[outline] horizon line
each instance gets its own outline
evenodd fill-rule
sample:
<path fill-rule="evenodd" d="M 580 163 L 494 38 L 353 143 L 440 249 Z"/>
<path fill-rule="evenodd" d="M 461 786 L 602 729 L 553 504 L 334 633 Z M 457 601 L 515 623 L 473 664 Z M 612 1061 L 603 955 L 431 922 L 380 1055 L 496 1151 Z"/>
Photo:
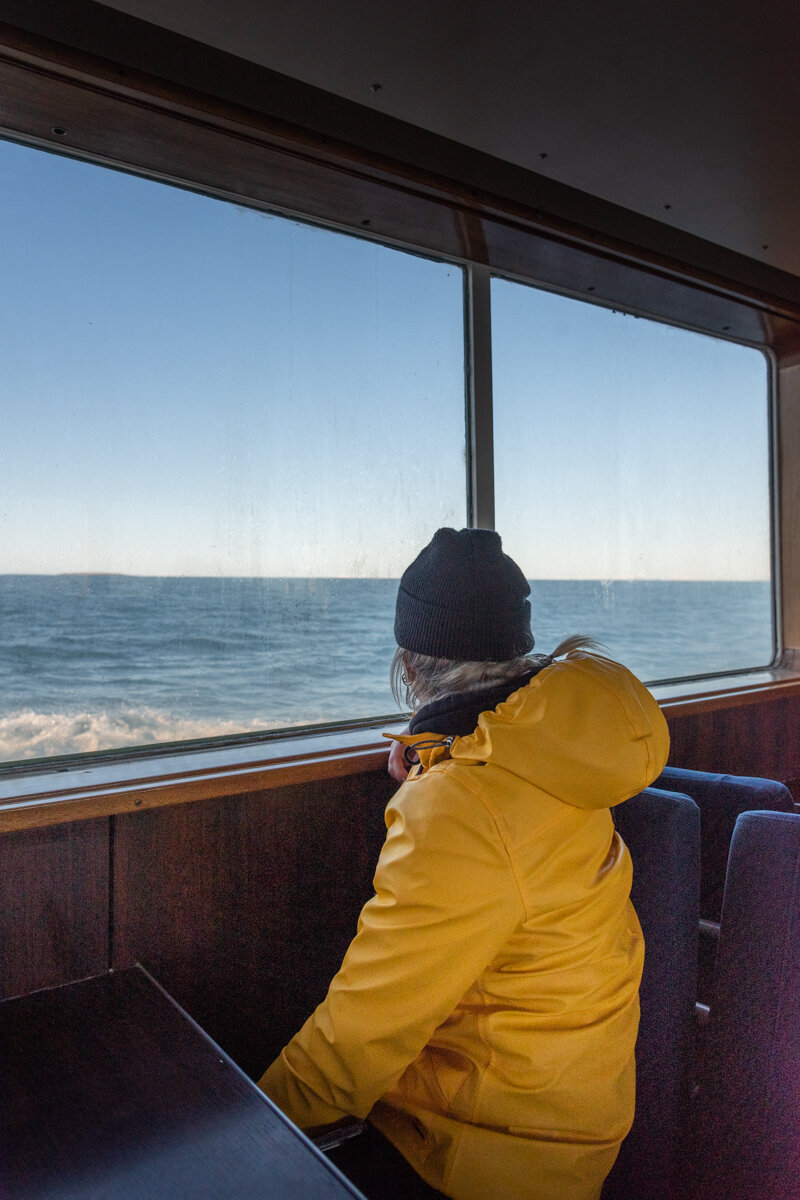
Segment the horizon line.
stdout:
<path fill-rule="evenodd" d="M 101 578 L 140 579 L 265 580 L 280 581 L 294 579 L 302 580 L 329 581 L 398 582 L 401 575 L 308 575 L 300 574 L 254 575 L 239 574 L 219 575 L 185 573 L 163 574 L 123 572 L 85 571 L 48 572 L 44 571 L 0 571 L 0 578 L 81 578 L 86 579 Z M 624 582 L 673 582 L 686 583 L 693 582 L 772 583 L 771 577 L 669 576 L 583 576 L 539 575 L 534 577 L 526 577 L 529 583 L 546 582 L 592 582 L 601 584 Z"/>

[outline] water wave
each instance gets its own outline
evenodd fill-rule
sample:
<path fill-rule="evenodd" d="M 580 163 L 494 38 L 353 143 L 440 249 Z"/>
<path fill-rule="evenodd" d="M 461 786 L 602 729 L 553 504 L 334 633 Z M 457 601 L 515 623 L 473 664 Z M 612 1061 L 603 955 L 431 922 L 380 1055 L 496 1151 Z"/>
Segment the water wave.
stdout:
<path fill-rule="evenodd" d="M 270 722 L 257 720 L 240 721 L 182 717 L 148 708 L 134 708 L 116 712 L 43 713 L 28 709 L 0 717 L 0 760 L 17 760 L 78 753 L 88 753 L 118 748 L 239 734 L 279 727 L 275 719 Z"/>
<path fill-rule="evenodd" d="M 392 713 L 386 672 L 394 649 L 392 627 L 397 581 L 367 580 L 0 576 L 0 760 L 33 759 L 199 739 Z M 767 665 L 773 656 L 771 590 L 767 582 L 534 580 L 531 600 L 537 649 L 547 653 L 569 632 L 592 635 L 645 681 Z"/>

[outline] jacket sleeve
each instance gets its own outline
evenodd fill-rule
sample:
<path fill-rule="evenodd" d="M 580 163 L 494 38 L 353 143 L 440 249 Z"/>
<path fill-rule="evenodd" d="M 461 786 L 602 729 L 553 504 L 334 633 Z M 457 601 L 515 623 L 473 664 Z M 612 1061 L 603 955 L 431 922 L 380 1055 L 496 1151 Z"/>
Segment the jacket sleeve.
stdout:
<path fill-rule="evenodd" d="M 260 1080 L 258 1085 L 297 1124 L 306 1128 L 331 1123 L 348 1114 L 364 1118 L 377 1100 L 393 1085 L 524 918 L 524 908 L 506 848 L 493 819 L 479 797 L 453 779 L 446 768 L 405 783 L 387 809 L 387 835 L 374 878 L 375 894 L 362 910 L 357 933 L 325 999 Z"/>

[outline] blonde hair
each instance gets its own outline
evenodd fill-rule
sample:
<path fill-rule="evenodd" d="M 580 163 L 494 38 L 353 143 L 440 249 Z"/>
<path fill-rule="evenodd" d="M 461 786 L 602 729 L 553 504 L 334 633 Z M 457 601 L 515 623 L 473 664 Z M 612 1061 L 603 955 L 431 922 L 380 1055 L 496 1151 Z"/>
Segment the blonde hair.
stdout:
<path fill-rule="evenodd" d="M 390 669 L 390 680 L 393 697 L 401 709 L 412 709 L 450 694 L 475 691 L 516 678 L 528 672 L 539 670 L 551 664 L 553 660 L 578 649 L 598 650 L 601 646 L 594 639 L 580 634 L 574 634 L 562 640 L 550 655 L 528 654 L 502 662 L 484 661 L 468 662 L 432 657 L 398 647 L 393 657 Z"/>

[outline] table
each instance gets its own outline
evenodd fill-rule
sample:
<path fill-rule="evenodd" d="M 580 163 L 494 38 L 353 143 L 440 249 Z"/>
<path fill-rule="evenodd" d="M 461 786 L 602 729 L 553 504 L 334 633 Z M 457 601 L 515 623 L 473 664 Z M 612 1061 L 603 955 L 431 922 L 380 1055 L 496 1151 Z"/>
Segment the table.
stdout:
<path fill-rule="evenodd" d="M 353 1200 L 362 1196 L 278 1110 L 142 968 L 138 967 L 0 1003 L 0 1200 Z"/>

